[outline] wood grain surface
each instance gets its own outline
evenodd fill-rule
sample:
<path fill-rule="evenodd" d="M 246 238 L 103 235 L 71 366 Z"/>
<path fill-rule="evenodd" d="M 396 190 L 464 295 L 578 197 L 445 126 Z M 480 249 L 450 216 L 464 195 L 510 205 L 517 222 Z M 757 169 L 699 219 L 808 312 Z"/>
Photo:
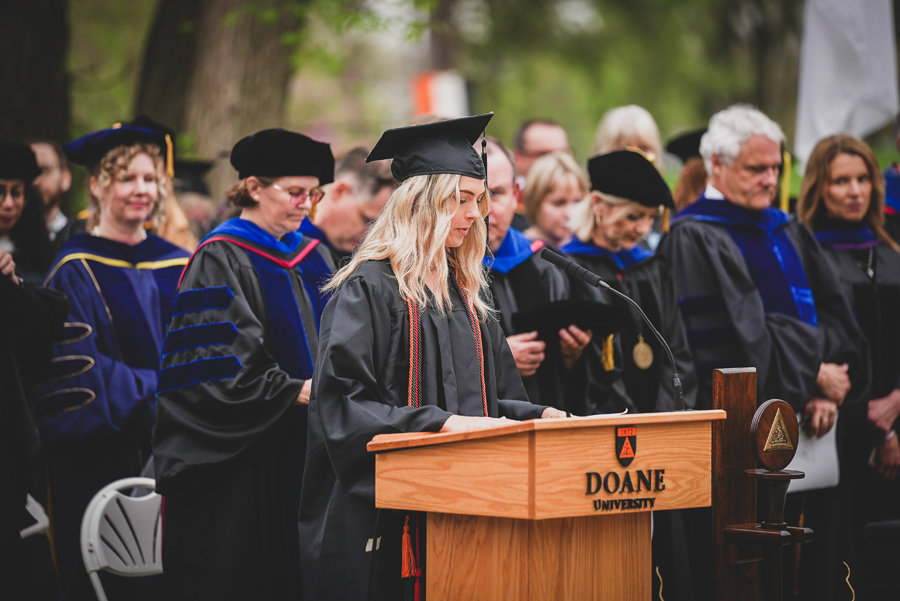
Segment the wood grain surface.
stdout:
<path fill-rule="evenodd" d="M 650 519 L 647 513 L 531 521 L 492 517 L 464 516 L 428 513 L 428 572 L 425 595 L 431 600 L 548 600 L 645 601 L 650 599 L 652 586 L 651 563 Z"/>

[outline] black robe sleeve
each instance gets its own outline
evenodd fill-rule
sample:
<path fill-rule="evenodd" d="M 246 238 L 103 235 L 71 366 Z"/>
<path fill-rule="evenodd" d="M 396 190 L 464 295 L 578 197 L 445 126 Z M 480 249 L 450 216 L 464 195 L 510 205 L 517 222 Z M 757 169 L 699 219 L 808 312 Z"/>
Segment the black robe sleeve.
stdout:
<path fill-rule="evenodd" d="M 311 432 L 315 428 L 320 429 L 331 465 L 343 489 L 352 496 L 374 503 L 375 499 L 374 467 L 375 457 L 365 447 L 377 434 L 412 432 L 437 432 L 452 414 L 432 405 L 413 408 L 385 395 L 380 384 L 391 377 L 387 360 L 391 351 L 391 303 L 384 298 L 381 290 L 362 277 L 352 277 L 345 281 L 329 302 L 322 316 L 319 352 L 310 405 L 310 445 L 318 437 Z"/>
<path fill-rule="evenodd" d="M 158 416 L 154 436 L 154 453 L 157 479 L 164 489 L 167 481 L 190 466 L 221 462 L 235 456 L 268 432 L 297 398 L 305 380 L 294 379 L 280 369 L 266 343 L 270 329 L 280 324 L 269 324 L 262 290 L 253 267 L 240 250 L 225 242 L 214 242 L 202 248 L 192 260 L 179 289 L 163 352 L 158 389 Z M 213 333 L 215 340 L 190 340 L 196 325 L 217 324 Z"/>
<path fill-rule="evenodd" d="M 698 404 L 698 408 L 708 408 L 711 401 L 711 370 L 717 367 L 756 367 L 759 399 L 780 398 L 788 402 L 799 413 L 815 392 L 815 383 L 820 363 L 826 358 L 819 329 L 789 316 L 766 313 L 755 283 L 737 247 L 723 229 L 706 224 L 685 222 L 675 226 L 662 242 L 659 251 L 667 260 L 672 270 L 676 293 L 697 365 L 698 376 L 703 380 L 705 396 Z"/>

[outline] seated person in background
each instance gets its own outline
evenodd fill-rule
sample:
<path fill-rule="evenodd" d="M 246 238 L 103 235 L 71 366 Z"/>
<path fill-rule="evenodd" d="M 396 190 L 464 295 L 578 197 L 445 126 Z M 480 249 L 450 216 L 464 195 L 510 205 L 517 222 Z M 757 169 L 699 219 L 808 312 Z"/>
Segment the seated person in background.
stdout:
<path fill-rule="evenodd" d="M 165 328 L 180 275 L 189 258 L 187 252 L 146 231 L 143 224 L 166 202 L 165 139 L 154 130 L 125 126 L 89 134 L 64 146 L 70 161 L 88 167 L 88 185 L 94 212 L 87 233 L 79 234 L 66 241 L 47 278 L 48 287 L 66 294 L 71 305 L 66 334 L 56 348 L 51 381 L 40 388 L 34 409 L 43 445 L 47 451 L 53 535 L 60 578 L 60 599 L 88 599 L 94 595 L 81 556 L 79 541 L 82 515 L 91 498 L 102 486 L 121 478 L 138 475 L 149 455 L 150 433 L 155 421 L 157 376 Z M 146 579 L 119 579 L 115 583 L 128 588 L 146 586 Z"/>
<path fill-rule="evenodd" d="M 855 544 L 861 559 L 866 545 L 863 529 L 866 523 L 900 518 L 900 447 L 897 435 L 900 398 L 900 248 L 884 229 L 884 184 L 875 155 L 864 141 L 848 135 L 839 135 L 820 140 L 809 158 L 797 208 L 798 219 L 810 227 L 832 262 L 845 293 L 851 301 L 854 313 L 869 342 L 871 378 L 870 400 L 842 408 L 846 436 L 843 441 L 845 452 L 842 479 L 846 473 L 851 495 Z M 871 592 L 865 593 L 867 561 L 860 561 L 856 581 L 861 585 L 860 598 L 874 598 Z"/>
<path fill-rule="evenodd" d="M 43 200 L 38 190 L 32 183 L 41 173 L 34 152 L 25 144 L 0 143 L 0 269 L 14 263 L 16 275 L 36 285 L 40 284 L 53 259 L 53 250 L 43 217 Z"/>
<path fill-rule="evenodd" d="M 584 267 L 600 275 L 605 281 L 637 302 L 671 347 L 683 387 L 685 407 L 694 407 L 696 394 L 696 378 L 681 316 L 678 311 L 671 273 L 665 260 L 637 244 L 647 234 L 661 207 L 672 207 L 672 199 L 667 185 L 653 165 L 638 151 L 622 150 L 592 158 L 588 163 L 592 195 L 575 208 L 573 216 L 575 239 L 561 249 Z M 629 305 L 626 311 L 627 319 L 615 342 L 609 341 L 604 350 L 609 355 L 618 346 L 615 363 L 621 366 L 630 406 L 640 412 L 667 411 L 675 409 L 671 366 L 665 351 L 634 308 Z M 610 302 L 608 293 L 590 287 L 590 293 Z"/>
<path fill-rule="evenodd" d="M 531 170 L 522 195 L 527 218 L 533 224 L 523 233 L 532 240 L 540 240 L 551 246 L 560 247 L 569 242 L 573 236 L 570 228 L 571 212 L 574 205 L 585 198 L 589 192 L 589 186 L 586 176 L 570 154 L 565 152 L 554 152 L 537 160 Z"/>
<path fill-rule="evenodd" d="M 784 137 L 779 126 L 753 107 L 735 105 L 713 116 L 700 147 L 711 180 L 702 197 L 679 212 L 659 250 L 671 265 L 679 305 L 686 324 L 701 384 L 698 408 L 709 408 L 712 401 L 712 369 L 722 367 L 756 367 L 759 402 L 776 397 L 790 403 L 807 421 L 812 432 L 821 435 L 833 426 L 838 405 L 868 399 L 868 360 L 865 340 L 830 262 L 809 230 L 770 205 L 777 191 Z M 833 519 L 815 520 L 808 497 L 806 525 L 816 530 L 816 544 L 803 549 L 804 562 L 824 550 L 835 549 Z M 822 558 L 816 570 L 809 572 L 811 586 L 822 587 L 811 598 L 826 598 L 828 587 L 840 586 L 840 574 L 846 574 L 836 557 Z"/>
<path fill-rule="evenodd" d="M 331 251 L 336 265 L 348 259 L 352 252 L 360 242 L 368 226 L 377 217 L 396 185 L 387 163 L 366 164 L 365 160 L 368 149 L 358 147 L 350 150 L 338 159 L 335 165 L 334 182 L 325 187 L 325 195 L 308 218 L 303 221 L 300 231 L 305 235 L 319 240 Z"/>
<path fill-rule="evenodd" d="M 484 220 L 490 208 L 484 163 L 472 147 L 491 118 L 491 114 L 387 130 L 367 160 L 393 159 L 392 172 L 400 183 L 348 264 L 335 274 L 325 291 L 335 291 L 322 316 L 319 352 L 309 410 L 309 441 L 299 520 L 305 598 L 347 600 L 412 598 L 422 557 L 411 543 L 406 550 L 413 561 L 401 572 L 401 543 L 406 522 L 410 540 L 423 540 L 416 515 L 375 508 L 375 458 L 365 447 L 374 436 L 382 433 L 460 431 L 508 423 L 498 418 L 525 419 L 564 417 L 565 412 L 529 403 L 512 356 L 486 295 L 486 273 L 482 265 L 488 238 Z"/>
<path fill-rule="evenodd" d="M 603 374 L 601 349 L 595 344 L 591 344 L 592 334 L 572 325 L 559 331 L 552 343 L 557 348 L 547 348 L 547 342 L 538 339 L 538 332 L 516 332 L 511 318 L 515 313 L 570 298 L 570 285 L 578 285 L 582 282 L 570 282 L 565 272 L 535 254 L 544 244 L 540 241 L 532 243 L 524 234 L 510 226 L 516 205 L 514 164 L 511 153 L 496 139 L 487 137 L 488 175 L 491 197 L 488 237 L 491 253 L 483 261 L 490 269 L 490 289 L 501 327 L 504 333 L 531 402 L 551 406 L 579 415 L 614 410 L 604 406 L 606 395 L 599 388 L 598 378 Z M 555 153 L 540 160 L 532 171 L 543 161 L 559 153 Z"/>

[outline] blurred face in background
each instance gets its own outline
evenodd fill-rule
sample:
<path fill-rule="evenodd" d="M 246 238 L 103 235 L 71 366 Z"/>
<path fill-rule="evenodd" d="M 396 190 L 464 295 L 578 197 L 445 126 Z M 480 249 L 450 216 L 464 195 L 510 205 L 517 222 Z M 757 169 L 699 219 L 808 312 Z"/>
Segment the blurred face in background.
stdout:
<path fill-rule="evenodd" d="M 740 207 L 752 210 L 764 210 L 770 206 L 777 192 L 782 160 L 780 144 L 762 135 L 754 135 L 742 145 L 739 155 L 728 165 L 719 155 L 712 155 L 712 171 L 710 183 L 725 196 L 727 200 Z"/>
<path fill-rule="evenodd" d="M 596 226 L 591 240 L 600 247 L 615 252 L 622 250 L 630 250 L 649 232 L 655 219 L 659 213 L 659 207 L 647 207 L 635 202 L 614 205 L 604 201 L 595 194 L 592 200 L 596 222 Z"/>
<path fill-rule="evenodd" d="M 650 162 L 655 162 L 657 158 L 656 150 L 653 143 L 636 135 L 626 135 L 619 138 L 618 144 L 610 150 L 610 152 L 627 149 L 632 150 L 640 150 Z"/>
<path fill-rule="evenodd" d="M 867 166 L 862 157 L 854 154 L 840 153 L 830 162 L 830 176 L 823 195 L 824 206 L 829 217 L 851 222 L 860 221 L 865 217 L 869 207 L 873 185 Z"/>
<path fill-rule="evenodd" d="M 39 142 L 31 144 L 31 148 L 34 153 L 41 171 L 40 175 L 33 182 L 40 192 L 46 209 L 59 205 L 62 195 L 71 187 L 71 173 L 68 168 L 61 167 L 59 157 L 51 144 Z"/>
<path fill-rule="evenodd" d="M 21 216 L 25 203 L 25 182 L 22 180 L 14 180 L 0 179 L 0 236 L 7 236 Z"/>
<path fill-rule="evenodd" d="M 568 185 L 560 186 L 553 189 L 542 202 L 534 226 L 543 234 L 541 238 L 556 246 L 562 246 L 571 239 L 572 232 L 569 226 L 569 221 L 572 207 L 583 198 L 582 190 L 574 181 Z"/>
<path fill-rule="evenodd" d="M 506 237 L 511 226 L 517 205 L 517 192 L 513 168 L 504 152 L 488 152 L 488 182 L 491 194 L 491 204 L 489 216 L 489 244 L 492 251 L 496 251 Z"/>
<path fill-rule="evenodd" d="M 542 156 L 557 151 L 569 151 L 569 142 L 565 130 L 560 126 L 537 123 L 530 126 L 525 133 L 523 141 L 523 148 L 514 150 L 517 171 L 521 176 L 526 176 L 534 162 Z"/>

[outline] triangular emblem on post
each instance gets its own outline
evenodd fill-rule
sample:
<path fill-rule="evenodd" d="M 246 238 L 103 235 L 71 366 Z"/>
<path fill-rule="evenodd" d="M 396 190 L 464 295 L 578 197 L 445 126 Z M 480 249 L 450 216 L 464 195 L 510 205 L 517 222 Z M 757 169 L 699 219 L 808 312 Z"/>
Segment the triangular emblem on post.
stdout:
<path fill-rule="evenodd" d="M 777 412 L 766 441 L 764 452 L 774 451 L 793 450 L 795 448 L 791 440 L 783 419 L 780 407 Z"/>
<path fill-rule="evenodd" d="M 619 458 L 623 459 L 628 458 L 634 458 L 634 453 L 632 447 L 627 437 L 624 442 L 622 450 L 619 456 Z"/>

